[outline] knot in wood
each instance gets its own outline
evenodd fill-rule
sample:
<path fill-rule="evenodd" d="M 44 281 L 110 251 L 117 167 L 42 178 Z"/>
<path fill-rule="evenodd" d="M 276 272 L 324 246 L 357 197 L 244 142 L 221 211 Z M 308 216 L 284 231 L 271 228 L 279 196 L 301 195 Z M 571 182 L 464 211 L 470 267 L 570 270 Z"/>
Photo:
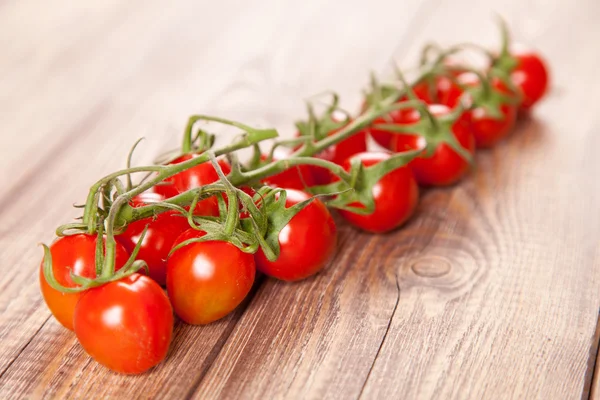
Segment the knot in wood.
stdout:
<path fill-rule="evenodd" d="M 427 278 L 437 278 L 445 275 L 450 272 L 452 267 L 448 259 L 436 256 L 427 256 L 419 259 L 414 262 L 411 267 L 412 270 L 416 275 Z"/>

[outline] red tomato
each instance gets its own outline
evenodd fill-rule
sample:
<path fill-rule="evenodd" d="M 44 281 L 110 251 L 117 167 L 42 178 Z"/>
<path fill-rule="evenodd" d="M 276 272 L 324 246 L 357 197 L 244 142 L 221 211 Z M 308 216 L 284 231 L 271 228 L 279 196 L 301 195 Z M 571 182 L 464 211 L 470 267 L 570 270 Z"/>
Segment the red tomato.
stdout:
<path fill-rule="evenodd" d="M 414 86 L 413 90 L 416 97 L 428 104 L 441 104 L 453 108 L 457 105 L 463 93 L 459 86 L 448 77 L 444 76 L 437 76 L 431 81 L 423 81 Z M 392 123 L 401 124 L 413 122 L 410 115 L 413 111 L 409 109 L 404 109 L 395 111 L 389 114 L 387 120 L 382 117 L 373 121 L 373 125 L 378 124 Z M 369 132 L 375 141 L 383 147 L 392 150 L 392 141 L 394 134 L 382 129 L 378 129 L 371 127 Z M 409 97 L 405 96 L 399 102 L 407 101 Z"/>
<path fill-rule="evenodd" d="M 337 236 L 335 222 L 326 207 L 318 198 L 293 217 L 290 221 L 279 233 L 280 254 L 277 260 L 273 262 L 269 261 L 260 249 L 255 255 L 257 268 L 262 272 L 270 276 L 286 281 L 295 281 L 303 279 L 315 274 L 325 266 L 332 256 L 336 246 Z M 290 207 L 309 198 L 308 194 L 295 190 L 287 190 L 286 207 Z"/>
<path fill-rule="evenodd" d="M 302 190 L 307 187 L 314 186 L 316 183 L 311 171 L 311 166 L 307 165 L 301 165 L 292 167 L 278 174 L 266 178 L 261 181 L 265 184 L 275 187 Z M 285 159 L 286 156 L 280 157 L 273 156 L 275 161 Z M 261 156 L 261 160 L 266 160 L 266 156 Z"/>
<path fill-rule="evenodd" d="M 355 154 L 366 151 L 366 131 L 362 130 L 323 151 L 324 155 L 323 158 L 331 161 L 337 164 L 341 164 L 349 157 Z M 338 132 L 341 128 L 328 134 L 328 136 L 331 136 Z"/>
<path fill-rule="evenodd" d="M 428 104 L 441 104 L 453 108 L 458 104 L 462 91 L 453 81 L 452 79 L 446 76 L 440 75 L 441 76 L 436 76 L 430 80 L 425 80 L 417 84 L 413 87 L 413 91 L 418 99 L 422 100 Z"/>
<path fill-rule="evenodd" d="M 476 108 L 468 112 L 468 117 L 470 121 L 471 130 L 475 139 L 476 147 L 481 148 L 489 148 L 508 135 L 512 130 L 516 122 L 517 110 L 515 106 L 504 104 L 499 108 L 503 116 L 499 119 L 490 117 L 485 109 L 481 107 Z"/>
<path fill-rule="evenodd" d="M 517 113 L 517 106 L 507 103 L 500 105 L 499 109 L 502 115 L 500 119 L 491 117 L 483 105 L 465 112 L 465 116 L 470 122 L 470 126 L 476 142 L 476 147 L 481 148 L 487 148 L 491 147 L 510 133 L 515 125 Z M 471 73 L 463 73 L 456 78 L 464 85 L 471 87 L 475 87 L 481 85 L 479 77 L 475 74 Z M 505 94 L 510 93 L 505 86 L 498 80 L 494 80 L 490 88 L 493 91 Z"/>
<path fill-rule="evenodd" d="M 90 279 L 96 278 L 95 256 L 97 235 L 78 234 L 70 236 L 61 237 L 50 246 L 53 264 L 53 274 L 57 282 L 66 287 L 78 287 L 71 279 L 70 273 Z M 56 319 L 69 330 L 73 330 L 73 321 L 74 309 L 83 293 L 63 293 L 51 287 L 44 277 L 42 261 L 39 272 L 41 291 L 44 299 L 48 307 Z M 117 271 L 127 262 L 129 255 L 123 246 L 117 243 L 115 264 Z"/>
<path fill-rule="evenodd" d="M 205 162 L 187 170 L 179 173 L 169 178 L 165 179 L 163 183 L 155 186 L 154 191 L 168 198 L 172 197 L 189 190 L 213 183 L 219 180 L 218 175 L 213 166 L 210 162 Z M 219 216 L 218 199 L 214 196 L 198 202 L 194 214 L 209 216 Z M 186 154 L 174 160 L 169 164 L 177 164 L 191 159 L 197 155 Z M 224 173 L 227 174 L 231 171 L 231 167 L 226 160 L 219 159 L 218 163 L 221 167 Z"/>
<path fill-rule="evenodd" d="M 368 131 L 372 138 L 381 146 L 387 149 L 391 149 L 392 139 L 394 134 L 388 131 L 381 129 L 375 128 L 374 125 L 379 124 L 386 124 L 395 123 L 399 124 L 404 123 L 404 116 L 408 110 L 397 110 L 388 114 L 386 118 L 382 117 L 377 118 L 372 122 L 372 126 L 368 130 Z"/>
<path fill-rule="evenodd" d="M 160 286 L 151 279 L 141 274 L 133 274 L 125 278 L 86 291 L 76 306 L 74 320 L 75 333 L 84 350 L 95 360 L 113 371 L 130 374 L 136 374 L 144 372 L 161 362 L 166 356 L 171 341 L 174 321 L 172 308 L 166 295 Z"/>
<path fill-rule="evenodd" d="M 245 253 L 230 243 L 221 241 L 208 241 L 189 244 L 176 250 L 168 259 L 167 270 L 167 289 L 176 314 L 184 321 L 190 324 L 207 324 L 222 318 L 234 310 L 244 299 L 252 287 L 255 276 L 255 262 L 252 254 Z M 202 237 L 205 233 L 194 229 L 189 229 L 177 239 L 175 245 L 190 239 Z"/>
<path fill-rule="evenodd" d="M 367 131 L 363 130 L 356 133 L 336 144 L 315 155 L 315 157 L 338 164 L 340 164 L 347 158 L 355 154 L 366 151 L 367 147 L 366 139 Z M 323 185 L 331 182 L 331 175 L 328 169 L 316 166 L 310 166 L 311 171 L 316 185 Z M 328 136 L 331 136 L 338 132 L 341 128 L 329 132 Z"/>
<path fill-rule="evenodd" d="M 167 258 L 175 240 L 182 233 L 190 227 L 186 219 L 175 211 L 166 211 L 155 216 L 136 221 L 129 224 L 124 232 L 116 237 L 119 242 L 131 253 L 134 249 L 142 234 L 147 224 L 148 228 L 138 254 L 137 259 L 143 260 L 147 263 L 150 277 L 155 280 L 158 284 L 164 286 L 166 283 L 166 268 Z M 156 193 L 144 193 L 133 198 L 131 203 L 133 207 L 138 207 L 162 201 L 164 197 Z"/>
<path fill-rule="evenodd" d="M 469 170 L 469 163 L 462 157 L 446 144 L 442 142 L 435 150 L 434 154 L 430 158 L 418 157 L 410 162 L 409 165 L 413 172 L 418 183 L 422 185 L 435 186 L 450 185 L 458 181 Z M 475 141 L 469 126 L 468 118 L 463 116 L 456 121 L 452 127 L 452 132 L 460 144 L 473 155 L 475 148 Z M 424 143 L 424 138 L 416 135 L 395 135 L 393 139 L 392 146 L 393 150 L 398 152 L 417 149 L 421 147 Z M 429 110 L 434 115 L 439 116 L 450 113 L 449 107 L 441 105 L 430 105 Z M 417 111 L 412 111 L 408 117 L 415 123 L 421 118 Z"/>
<path fill-rule="evenodd" d="M 375 203 L 375 209 L 373 213 L 368 215 L 363 215 L 344 210 L 339 210 L 340 215 L 353 225 L 370 232 L 379 233 L 387 232 L 401 226 L 414 212 L 418 203 L 419 191 L 418 186 L 411 170 L 408 166 L 403 166 L 388 173 L 373 187 L 372 192 Z M 386 152 L 364 152 L 347 159 L 342 166 L 349 171 L 351 166 L 351 160 L 358 157 L 364 166 L 369 167 L 389 158 L 390 154 Z M 365 208 L 361 203 L 352 203 L 351 206 Z"/>
<path fill-rule="evenodd" d="M 515 50 L 511 55 L 517 60 L 517 66 L 511 71 L 510 76 L 513 83 L 521 90 L 523 97 L 520 109 L 524 111 L 528 110 L 542 98 L 546 92 L 548 86 L 549 78 L 548 70 L 545 62 L 538 54 L 523 50 Z"/>

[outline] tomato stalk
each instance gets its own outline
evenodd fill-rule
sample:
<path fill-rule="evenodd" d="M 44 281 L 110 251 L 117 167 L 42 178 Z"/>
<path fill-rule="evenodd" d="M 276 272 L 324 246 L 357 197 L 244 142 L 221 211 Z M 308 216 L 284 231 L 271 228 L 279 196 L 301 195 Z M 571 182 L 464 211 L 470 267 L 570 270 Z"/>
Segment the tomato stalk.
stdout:
<path fill-rule="evenodd" d="M 245 171 L 235 168 L 231 172 L 226 178 L 232 185 L 237 187 L 257 182 L 264 178 L 280 173 L 292 167 L 302 165 L 312 165 L 326 168 L 345 182 L 349 182 L 350 176 L 342 167 L 334 163 L 311 156 L 320 152 L 333 144 L 338 143 L 367 126 L 375 119 L 380 116 L 396 110 L 401 110 L 419 106 L 420 101 L 397 103 L 393 102 L 398 96 L 394 95 L 386 98 L 378 107 L 374 107 L 334 134 L 308 146 L 306 145 L 295 151 L 289 159 L 273 161 L 253 170 Z M 201 199 L 207 198 L 219 192 L 224 192 L 225 187 L 218 183 L 196 188 L 180 194 L 163 202 L 134 208 L 127 204 L 123 204 L 120 210 L 116 225 L 120 227 L 128 223 L 151 216 L 166 210 L 164 203 L 180 206 L 188 206 L 197 195 Z M 165 179 L 209 160 L 210 156 L 206 153 L 182 163 L 166 166 L 155 166 L 151 169 L 161 171 L 156 177 L 145 182 L 141 191 L 134 192 L 131 197 L 144 191 L 161 182 Z M 227 150 L 214 151 L 214 155 L 227 154 Z M 116 173 L 112 176 L 120 174 Z"/>
<path fill-rule="evenodd" d="M 511 55 L 510 50 L 510 36 L 508 28 L 505 21 L 500 17 L 498 17 L 498 23 L 501 34 L 501 49 L 499 55 L 492 57 L 492 68 L 505 74 L 510 74 L 511 71 L 515 69 L 518 63 L 517 59 Z"/>
<path fill-rule="evenodd" d="M 181 163 L 159 166 L 155 165 L 151 166 L 135 167 L 122 170 L 106 176 L 94 184 L 90 190 L 84 211 L 83 220 L 83 224 L 86 224 L 88 233 L 94 233 L 97 228 L 98 202 L 98 194 L 102 188 L 118 177 L 134 173 L 145 172 L 156 172 L 155 177 L 144 182 L 142 184 L 123 194 L 129 200 L 133 197 L 151 188 L 165 179 L 198 165 L 209 160 L 209 155 L 205 153 Z M 277 137 L 277 131 L 273 129 L 256 129 L 240 123 L 219 118 L 199 115 L 190 117 L 186 131 L 191 130 L 191 126 L 196 122 L 200 120 L 213 121 L 231 125 L 243 129 L 246 133 L 243 137 L 232 144 L 214 151 L 215 156 L 226 154 L 250 146 L 261 141 Z"/>

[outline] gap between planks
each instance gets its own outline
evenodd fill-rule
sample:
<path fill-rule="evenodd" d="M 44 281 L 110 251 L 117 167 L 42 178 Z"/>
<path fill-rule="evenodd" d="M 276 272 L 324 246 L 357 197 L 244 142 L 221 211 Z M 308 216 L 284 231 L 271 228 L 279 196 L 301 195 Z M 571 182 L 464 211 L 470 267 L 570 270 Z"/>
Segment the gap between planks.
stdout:
<path fill-rule="evenodd" d="M 585 385 L 581 399 L 600 399 L 600 374 L 598 370 L 600 366 L 599 359 L 600 354 L 598 352 L 600 344 L 600 309 L 599 311 L 598 320 L 595 333 L 592 339 L 592 343 L 590 349 L 587 370 L 585 376 Z"/>

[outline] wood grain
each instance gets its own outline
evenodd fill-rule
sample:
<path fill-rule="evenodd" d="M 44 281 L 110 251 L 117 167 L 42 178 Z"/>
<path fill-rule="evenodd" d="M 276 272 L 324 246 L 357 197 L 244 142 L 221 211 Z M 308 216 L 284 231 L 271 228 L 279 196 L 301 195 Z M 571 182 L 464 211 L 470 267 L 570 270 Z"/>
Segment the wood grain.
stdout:
<path fill-rule="evenodd" d="M 593 100 L 600 94 L 597 72 L 600 4 L 592 0 L 583 0 L 575 7 L 565 1 L 492 3 L 442 0 L 399 2 L 324 1 L 204 2 L 180 1 L 167 8 L 162 2 L 58 1 L 45 13 L 35 12 L 36 1 L 23 0 L 0 5 L 0 31 L 3 45 L 0 114 L 4 134 L 0 135 L 0 184 L 7 189 L 0 196 L 0 398 L 91 398 L 106 397 L 177 398 L 576 398 L 598 395 L 598 373 L 592 374 L 598 346 L 597 328 L 600 303 L 600 162 L 596 156 L 600 123 Z M 340 224 L 340 249 L 328 269 L 314 279 L 294 284 L 261 280 L 245 305 L 221 322 L 202 328 L 178 324 L 169 360 L 147 374 L 129 378 L 111 373 L 90 360 L 73 338 L 50 317 L 38 293 L 37 270 L 41 252 L 34 243 L 51 240 L 54 227 L 75 215 L 69 204 L 84 197 L 91 181 L 123 164 L 130 145 L 140 136 L 148 137 L 135 161 L 146 162 L 178 140 L 188 114 L 200 112 L 235 117 L 250 124 L 280 127 L 283 134 L 291 134 L 291 121 L 302 115 L 302 98 L 329 88 L 340 91 L 348 108 L 356 108 L 369 69 L 382 70 L 392 54 L 405 66 L 429 38 L 447 44 L 474 39 L 489 46 L 495 43 L 492 10 L 504 14 L 517 36 L 543 50 L 552 66 L 554 89 L 532 118 L 521 122 L 515 134 L 497 149 L 479 154 L 477 171 L 455 188 L 425 191 L 417 216 L 403 230 L 382 236 L 367 235 Z M 567 36 L 555 28 L 566 21 L 576 21 Z"/>

